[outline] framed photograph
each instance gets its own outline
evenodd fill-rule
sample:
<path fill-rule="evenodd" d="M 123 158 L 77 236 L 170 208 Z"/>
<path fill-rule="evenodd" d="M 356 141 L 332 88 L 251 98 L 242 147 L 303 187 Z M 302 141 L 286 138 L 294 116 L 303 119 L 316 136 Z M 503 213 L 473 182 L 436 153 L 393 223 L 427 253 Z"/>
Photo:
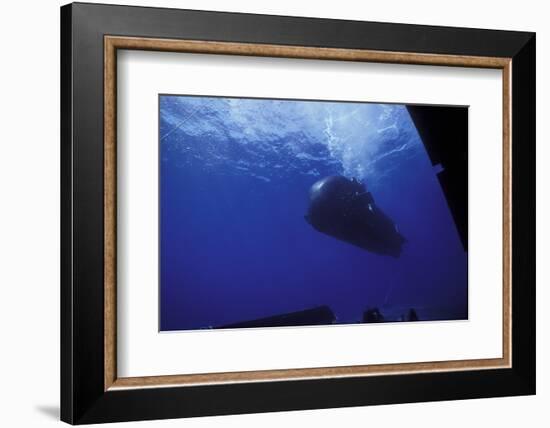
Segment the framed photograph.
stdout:
<path fill-rule="evenodd" d="M 533 33 L 75 3 L 61 8 L 61 193 L 62 197 L 61 334 L 61 420 L 75 424 L 535 394 L 535 37 Z"/>

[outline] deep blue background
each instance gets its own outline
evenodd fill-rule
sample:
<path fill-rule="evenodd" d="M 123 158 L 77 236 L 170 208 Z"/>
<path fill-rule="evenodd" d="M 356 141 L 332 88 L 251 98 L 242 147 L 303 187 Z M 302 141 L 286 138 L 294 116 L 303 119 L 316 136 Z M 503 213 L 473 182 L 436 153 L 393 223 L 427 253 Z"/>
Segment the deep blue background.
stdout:
<path fill-rule="evenodd" d="M 161 331 L 206 328 L 329 304 L 341 324 L 358 322 L 367 307 L 377 306 L 386 314 L 396 316 L 413 306 L 423 320 L 467 318 L 467 259 L 433 168 L 405 107 L 397 105 L 169 96 L 161 95 L 160 100 L 160 255 Z M 373 195 L 378 206 L 392 218 L 408 241 L 400 258 L 375 255 L 315 231 L 305 220 L 309 188 L 318 179 L 335 173 L 363 180 Z"/>

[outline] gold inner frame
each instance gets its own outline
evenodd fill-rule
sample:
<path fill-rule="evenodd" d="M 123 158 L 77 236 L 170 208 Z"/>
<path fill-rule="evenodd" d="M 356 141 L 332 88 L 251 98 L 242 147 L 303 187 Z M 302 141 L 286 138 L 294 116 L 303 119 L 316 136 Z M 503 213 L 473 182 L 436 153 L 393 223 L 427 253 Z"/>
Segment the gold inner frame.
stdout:
<path fill-rule="evenodd" d="M 104 390 L 114 389 L 192 385 L 322 378 L 355 377 L 360 376 L 504 368 L 511 367 L 511 276 L 512 272 L 511 259 L 511 189 L 512 181 L 511 148 L 511 59 L 506 58 L 413 53 L 259 44 L 105 36 L 104 41 Z M 117 49 L 251 56 L 389 63 L 502 69 L 503 87 L 503 277 L 503 346 L 501 358 L 390 364 L 365 365 L 214 373 L 118 378 L 117 374 L 116 263 L 117 212 L 116 207 L 117 171 L 116 127 Z"/>

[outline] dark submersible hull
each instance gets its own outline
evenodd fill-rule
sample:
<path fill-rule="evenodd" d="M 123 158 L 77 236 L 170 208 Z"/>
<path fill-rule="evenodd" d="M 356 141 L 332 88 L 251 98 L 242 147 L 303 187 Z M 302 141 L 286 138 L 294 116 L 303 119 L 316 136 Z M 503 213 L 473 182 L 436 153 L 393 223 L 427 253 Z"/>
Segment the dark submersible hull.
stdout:
<path fill-rule="evenodd" d="M 267 317 L 220 326 L 215 328 L 244 328 L 267 327 L 307 326 L 308 325 L 325 325 L 332 324 L 337 320 L 331 309 L 328 306 L 324 305 L 308 309 L 294 312 L 279 314 Z"/>
<path fill-rule="evenodd" d="M 340 240 L 377 254 L 399 257 L 405 240 L 392 220 L 377 207 L 372 196 L 359 181 L 341 176 L 328 176 L 314 183 L 310 190 L 309 209 L 305 219 L 318 231 Z"/>

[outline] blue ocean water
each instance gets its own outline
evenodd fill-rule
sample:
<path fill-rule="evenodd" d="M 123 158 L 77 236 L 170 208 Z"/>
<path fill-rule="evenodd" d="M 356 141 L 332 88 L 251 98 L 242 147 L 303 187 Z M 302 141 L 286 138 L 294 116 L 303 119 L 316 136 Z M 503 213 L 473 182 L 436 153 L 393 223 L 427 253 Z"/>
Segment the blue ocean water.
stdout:
<path fill-rule="evenodd" d="M 393 317 L 413 307 L 422 320 L 467 319 L 467 258 L 432 165 L 406 108 L 402 105 L 160 95 L 160 330 L 181 330 L 213 327 L 326 305 L 332 309 L 339 323 L 359 323 L 366 308 L 376 307 Z M 329 175 L 341 175 L 362 180 L 378 205 L 396 224 L 407 241 L 399 258 L 377 255 L 315 231 L 304 219 L 308 205 L 308 192 L 314 181 Z"/>

